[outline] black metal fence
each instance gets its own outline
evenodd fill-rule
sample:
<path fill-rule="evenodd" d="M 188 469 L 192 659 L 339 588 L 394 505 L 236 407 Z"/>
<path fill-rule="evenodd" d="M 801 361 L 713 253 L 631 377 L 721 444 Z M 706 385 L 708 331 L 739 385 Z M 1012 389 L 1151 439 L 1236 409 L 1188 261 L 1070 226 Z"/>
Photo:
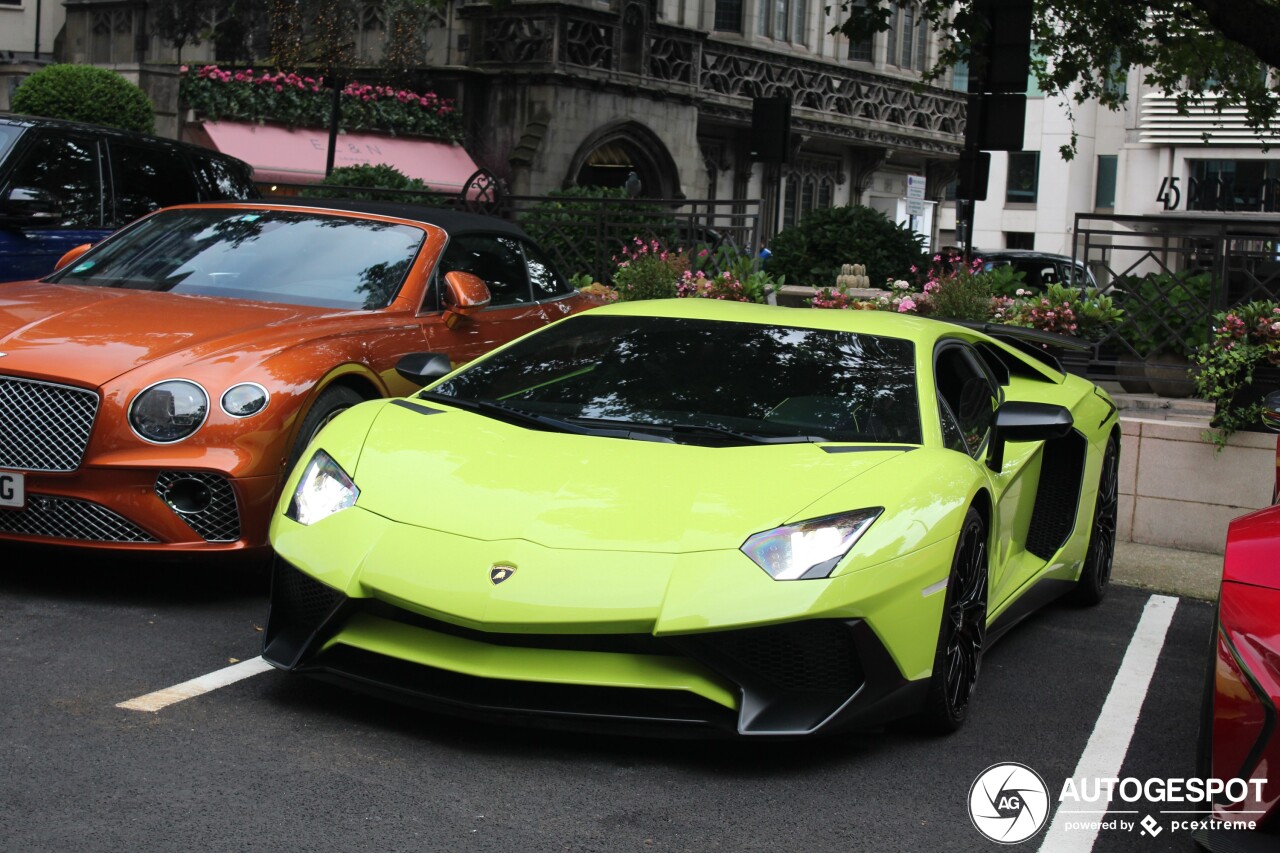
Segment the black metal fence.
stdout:
<path fill-rule="evenodd" d="M 506 193 L 500 182 L 477 172 L 458 193 L 276 183 L 262 188 L 267 198 L 323 197 L 390 201 L 455 209 L 501 217 L 520 225 L 550 255 L 565 276 L 588 275 L 594 281 L 609 282 L 624 248 L 635 240 L 656 241 L 663 250 L 681 249 L 696 254 L 706 253 L 700 268 L 719 272 L 719 261 L 736 254 L 755 255 L 759 242 L 760 200 L 741 200 L 624 198 L 559 195 L 541 196 L 516 196 Z"/>
<path fill-rule="evenodd" d="M 1094 380 L 1117 379 L 1130 391 L 1152 390 L 1168 396 L 1185 396 L 1193 390 L 1185 359 L 1209 340 L 1214 314 L 1248 301 L 1280 299 L 1280 216 L 1224 216 L 1220 217 L 1076 215 L 1073 256 L 1088 265 L 1103 288 L 1125 313 L 1095 344 L 1086 364 L 1077 364 L 1078 369 Z"/>

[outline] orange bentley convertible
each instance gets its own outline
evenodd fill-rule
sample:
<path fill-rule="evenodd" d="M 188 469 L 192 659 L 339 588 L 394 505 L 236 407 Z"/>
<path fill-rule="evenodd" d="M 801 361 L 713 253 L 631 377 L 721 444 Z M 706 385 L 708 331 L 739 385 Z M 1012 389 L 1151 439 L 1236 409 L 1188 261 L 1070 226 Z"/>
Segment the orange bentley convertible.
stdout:
<path fill-rule="evenodd" d="M 254 553 L 266 546 L 267 522 L 284 476 L 321 425 L 363 399 L 409 393 L 439 365 L 396 371 L 405 354 L 442 351 L 456 364 L 591 304 L 572 289 L 522 231 L 500 219 L 388 204 L 308 201 L 306 206 L 258 202 L 187 205 L 161 210 L 129 226 L 91 249 L 76 248 L 44 280 L 0 285 L 0 540 L 172 555 Z"/>

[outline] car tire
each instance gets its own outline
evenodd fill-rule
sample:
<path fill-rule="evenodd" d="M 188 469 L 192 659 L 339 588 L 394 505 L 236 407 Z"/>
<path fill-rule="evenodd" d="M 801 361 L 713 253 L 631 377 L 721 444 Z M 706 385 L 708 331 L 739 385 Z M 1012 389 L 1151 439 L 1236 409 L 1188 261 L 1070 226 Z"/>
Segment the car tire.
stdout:
<path fill-rule="evenodd" d="M 1114 558 L 1118 512 L 1118 472 L 1119 448 L 1117 439 L 1113 436 L 1108 441 L 1102 462 L 1097 495 L 1084 566 L 1071 596 L 1072 603 L 1083 606 L 1094 606 L 1103 600 L 1110 580 Z"/>
<path fill-rule="evenodd" d="M 300 460 L 307 447 L 323 427 L 344 411 L 365 400 L 357 391 L 345 386 L 333 385 L 321 392 L 303 420 L 287 461 L 286 475 L 293 470 Z"/>
<path fill-rule="evenodd" d="M 920 721 L 923 729 L 936 734 L 948 734 L 959 729 L 967 717 L 970 697 L 976 683 L 985 642 L 988 585 L 987 529 L 981 514 L 971 506 L 965 516 L 959 535 L 947 586 L 945 602 L 929 689 Z"/>
<path fill-rule="evenodd" d="M 1216 667 L 1218 655 L 1218 607 L 1215 606 L 1208 652 L 1208 658 L 1200 702 L 1196 756 L 1196 772 L 1199 778 L 1207 779 L 1212 777 L 1212 742 L 1215 698 L 1216 692 Z"/>

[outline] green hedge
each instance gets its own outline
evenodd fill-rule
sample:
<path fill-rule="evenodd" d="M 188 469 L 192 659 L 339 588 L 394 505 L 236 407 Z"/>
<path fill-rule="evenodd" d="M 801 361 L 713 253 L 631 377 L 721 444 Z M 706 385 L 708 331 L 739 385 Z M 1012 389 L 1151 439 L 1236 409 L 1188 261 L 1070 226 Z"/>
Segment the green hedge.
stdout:
<path fill-rule="evenodd" d="M 24 79 L 12 96 L 11 107 L 15 113 L 77 121 L 134 131 L 149 132 L 154 131 L 154 107 L 150 100 L 140 88 L 114 71 L 87 65 L 51 65 Z"/>
<path fill-rule="evenodd" d="M 834 286 L 843 264 L 865 264 L 871 287 L 883 287 L 887 279 L 912 278 L 911 267 L 920 264 L 924 253 L 924 239 L 905 226 L 896 225 L 881 213 L 866 206 L 847 206 L 812 210 L 798 224 L 780 232 L 769 244 L 772 255 L 766 267 L 774 277 L 784 276 L 789 284 L 823 287 Z"/>

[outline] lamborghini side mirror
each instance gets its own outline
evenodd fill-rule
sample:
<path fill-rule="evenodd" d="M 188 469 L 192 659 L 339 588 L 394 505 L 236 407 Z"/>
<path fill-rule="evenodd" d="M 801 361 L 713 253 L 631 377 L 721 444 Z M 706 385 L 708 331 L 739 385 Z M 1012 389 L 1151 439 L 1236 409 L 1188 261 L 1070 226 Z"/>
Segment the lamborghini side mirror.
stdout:
<path fill-rule="evenodd" d="M 1059 405 L 1012 401 L 1003 404 L 997 409 L 987 463 L 990 469 L 997 472 L 1002 471 L 1005 444 L 1009 442 L 1023 442 L 1049 440 L 1064 437 L 1070 433 L 1074 425 L 1070 411 Z"/>

